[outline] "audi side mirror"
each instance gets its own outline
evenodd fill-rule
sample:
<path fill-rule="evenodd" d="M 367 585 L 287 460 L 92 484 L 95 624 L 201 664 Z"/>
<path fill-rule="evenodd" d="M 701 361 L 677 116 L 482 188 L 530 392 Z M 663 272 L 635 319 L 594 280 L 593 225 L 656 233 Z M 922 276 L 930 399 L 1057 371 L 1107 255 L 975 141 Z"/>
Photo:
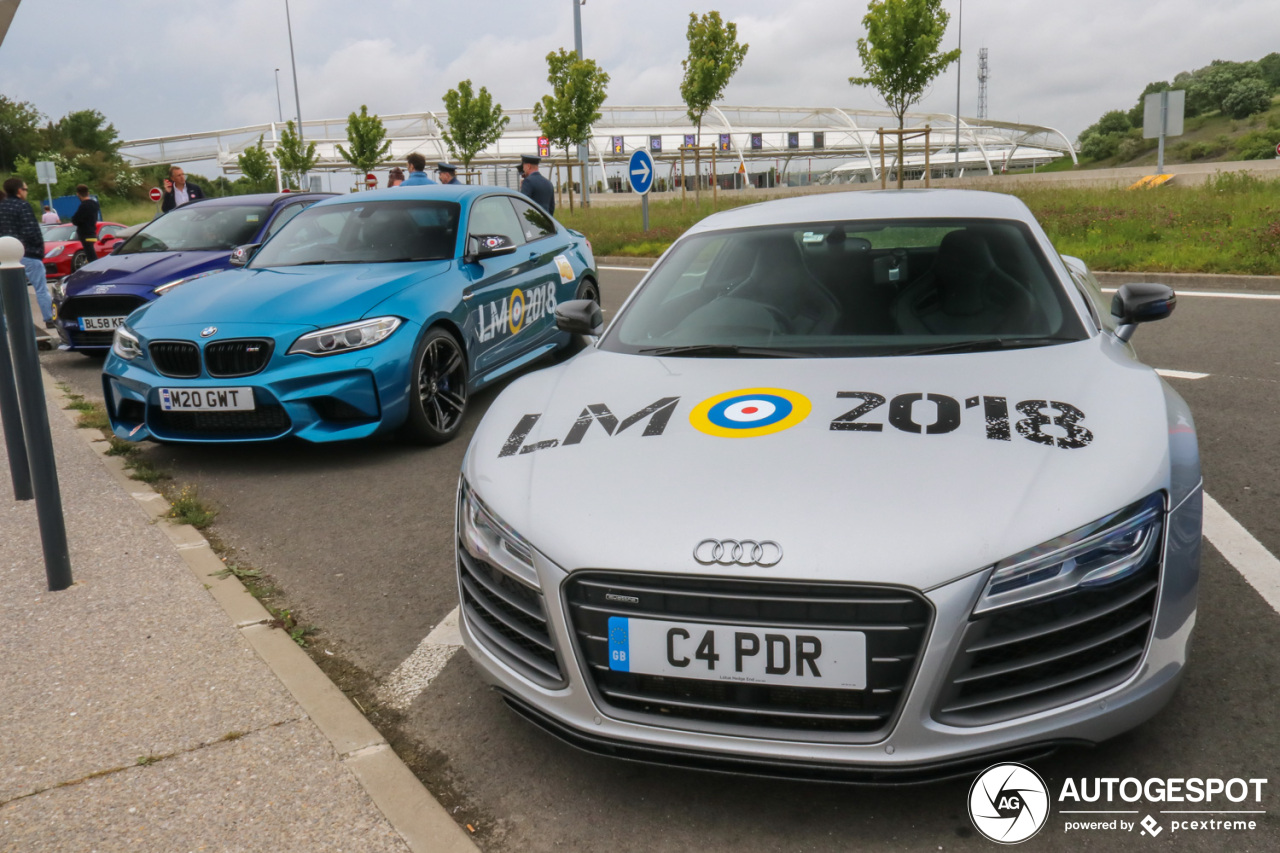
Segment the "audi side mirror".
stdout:
<path fill-rule="evenodd" d="M 604 326 L 601 307 L 592 299 L 566 301 L 557 305 L 555 311 L 555 320 L 558 329 L 569 333 L 597 337 L 602 333 Z"/>
<path fill-rule="evenodd" d="M 1117 337 L 1126 342 L 1131 338 L 1139 323 L 1153 322 L 1168 317 L 1176 307 L 1177 299 L 1173 289 L 1163 284 L 1151 283 L 1128 283 L 1121 286 L 1113 298 L 1111 309 L 1111 313 L 1119 322 L 1116 332 Z"/>

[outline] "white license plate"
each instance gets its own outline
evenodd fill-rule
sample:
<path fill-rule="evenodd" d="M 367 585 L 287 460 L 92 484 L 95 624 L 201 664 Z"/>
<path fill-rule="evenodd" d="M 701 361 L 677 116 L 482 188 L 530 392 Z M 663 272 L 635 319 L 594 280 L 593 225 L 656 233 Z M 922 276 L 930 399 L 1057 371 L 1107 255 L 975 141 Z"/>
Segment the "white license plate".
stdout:
<path fill-rule="evenodd" d="M 747 626 L 742 627 L 644 619 L 614 616 L 608 619 L 610 666 L 611 670 L 672 677 L 778 685 L 861 690 L 867 686 L 866 638 L 864 632 Z"/>
<path fill-rule="evenodd" d="M 249 411 L 255 409 L 253 387 L 243 387 L 209 388 L 160 388 L 160 407 L 166 411 Z"/>
<path fill-rule="evenodd" d="M 124 324 L 127 314 L 122 316 L 102 317 L 83 317 L 79 318 L 79 322 L 81 330 L 88 331 L 111 331 Z"/>

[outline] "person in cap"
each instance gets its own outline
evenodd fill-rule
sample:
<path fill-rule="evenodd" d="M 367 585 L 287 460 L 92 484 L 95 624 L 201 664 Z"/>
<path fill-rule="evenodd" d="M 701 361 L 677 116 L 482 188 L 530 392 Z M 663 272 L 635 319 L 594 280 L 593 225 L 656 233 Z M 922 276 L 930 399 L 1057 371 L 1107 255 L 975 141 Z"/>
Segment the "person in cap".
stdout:
<path fill-rule="evenodd" d="M 443 185 L 460 185 L 456 174 L 457 170 L 455 165 L 443 162 L 437 163 L 437 174 L 439 179 L 439 183 Z"/>
<path fill-rule="evenodd" d="M 411 152 L 406 159 L 409 170 L 409 174 L 401 185 L 407 187 L 411 186 L 432 185 L 436 183 L 426 175 L 426 158 L 419 152 Z"/>
<path fill-rule="evenodd" d="M 551 183 L 539 173 L 540 158 L 532 155 L 522 155 L 521 162 L 521 170 L 524 176 L 520 188 L 520 192 L 542 207 L 549 213 L 554 214 L 555 204 L 554 191 Z"/>

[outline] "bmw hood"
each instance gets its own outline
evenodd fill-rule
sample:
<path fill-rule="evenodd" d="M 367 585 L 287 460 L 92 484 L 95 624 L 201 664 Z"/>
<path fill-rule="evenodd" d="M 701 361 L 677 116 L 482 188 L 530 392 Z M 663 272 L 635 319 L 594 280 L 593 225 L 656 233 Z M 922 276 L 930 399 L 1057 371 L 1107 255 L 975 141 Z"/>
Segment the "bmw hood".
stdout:
<path fill-rule="evenodd" d="M 488 411 L 468 450 L 463 474 L 481 499 L 529 542 L 566 570 L 589 568 L 898 584 L 925 589 L 953 580 L 1074 529 L 1171 484 L 1170 441 L 1179 430 L 1194 448 L 1193 425 L 1169 423 L 1167 396 L 1174 394 L 1151 369 L 1134 363 L 1117 340 L 1101 336 L 1072 344 L 990 353 L 859 359 L 749 359 L 657 358 L 589 350 L 563 365 L 527 376 L 507 388 Z M 694 559 L 695 546 L 704 539 L 771 540 L 781 546 L 783 557 L 773 568 L 704 565 Z"/>
<path fill-rule="evenodd" d="M 384 300 L 412 285 L 440 274 L 450 267 L 449 260 L 409 264 L 343 265 L 262 269 L 237 269 L 182 285 L 153 302 L 133 326 L 147 332 L 159 326 L 197 322 L 231 323 L 268 321 L 285 325 L 322 326 L 359 319 Z"/>
<path fill-rule="evenodd" d="M 177 252 L 134 253 L 121 255 L 107 255 L 68 277 L 66 283 L 68 295 L 75 295 L 89 287 L 108 286 L 122 286 L 152 288 L 205 271 L 227 268 L 230 253 L 226 251 L 185 251 Z"/>

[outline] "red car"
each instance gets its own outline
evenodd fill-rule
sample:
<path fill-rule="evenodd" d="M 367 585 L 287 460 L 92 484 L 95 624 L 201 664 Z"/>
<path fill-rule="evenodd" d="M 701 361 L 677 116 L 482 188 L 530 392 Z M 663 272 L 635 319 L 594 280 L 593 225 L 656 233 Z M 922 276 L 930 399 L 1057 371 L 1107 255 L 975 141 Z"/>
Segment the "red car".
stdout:
<path fill-rule="evenodd" d="M 44 261 L 47 279 L 63 278 L 91 261 L 109 254 L 119 241 L 119 233 L 129 227 L 116 222 L 97 222 L 98 240 L 95 247 L 96 256 L 90 259 L 82 244 L 77 238 L 75 226 L 70 224 L 41 225 L 45 241 L 45 254 Z"/>

